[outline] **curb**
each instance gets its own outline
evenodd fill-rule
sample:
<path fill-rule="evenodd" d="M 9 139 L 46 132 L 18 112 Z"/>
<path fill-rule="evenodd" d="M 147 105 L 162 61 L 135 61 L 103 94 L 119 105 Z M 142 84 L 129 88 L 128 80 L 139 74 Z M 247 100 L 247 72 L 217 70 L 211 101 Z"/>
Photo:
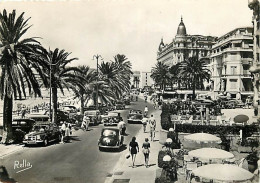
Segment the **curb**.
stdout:
<path fill-rule="evenodd" d="M 21 150 L 24 149 L 24 145 L 18 145 L 19 148 L 15 150 L 8 152 L 9 153 L 4 153 L 0 155 L 0 159 L 4 159 L 4 157 L 8 156 Z"/>

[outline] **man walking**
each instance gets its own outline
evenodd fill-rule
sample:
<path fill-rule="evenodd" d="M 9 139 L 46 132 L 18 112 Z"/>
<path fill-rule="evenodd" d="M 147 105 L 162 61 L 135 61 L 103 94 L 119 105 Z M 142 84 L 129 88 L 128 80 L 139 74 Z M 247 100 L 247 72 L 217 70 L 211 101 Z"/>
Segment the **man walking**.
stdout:
<path fill-rule="evenodd" d="M 152 114 L 151 113 L 150 121 L 149 119 L 150 129 L 150 133 L 151 141 L 154 141 L 155 135 L 156 121 Z"/>

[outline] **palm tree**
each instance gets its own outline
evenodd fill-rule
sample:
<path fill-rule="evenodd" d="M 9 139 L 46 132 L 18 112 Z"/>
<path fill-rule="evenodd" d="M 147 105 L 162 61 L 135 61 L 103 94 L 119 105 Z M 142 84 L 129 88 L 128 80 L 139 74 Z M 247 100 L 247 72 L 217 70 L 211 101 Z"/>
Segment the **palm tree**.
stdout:
<path fill-rule="evenodd" d="M 181 63 L 181 69 L 182 69 L 181 73 L 184 77 L 185 78 L 190 81 L 191 87 L 193 91 L 193 99 L 195 99 L 196 95 L 195 96 L 195 91 L 197 88 L 201 88 L 202 85 L 204 80 L 209 80 L 210 78 L 210 72 L 206 67 L 206 63 L 202 60 L 200 60 L 196 57 L 191 57 Z"/>
<path fill-rule="evenodd" d="M 38 57 L 36 56 L 39 52 L 40 43 L 33 38 L 20 39 L 28 30 L 32 26 L 28 26 L 28 22 L 29 18 L 25 20 L 24 17 L 24 12 L 16 18 L 16 12 L 14 9 L 8 16 L 6 10 L 3 10 L 3 13 L 0 12 L 0 43 L 1 51 L 0 60 L 1 70 L 0 83 L 1 97 L 4 101 L 3 116 L 4 128 L 7 133 L 7 137 L 6 142 L 12 139 L 12 119 L 13 103 L 13 99 L 21 99 L 22 97 L 26 97 L 26 90 L 27 88 L 30 94 L 34 93 L 36 97 L 37 96 L 41 96 L 41 93 L 39 83 L 36 77 L 37 73 L 43 79 L 43 83 L 47 83 L 46 79 L 44 79 L 43 69 L 44 63 L 37 59 Z"/>
<path fill-rule="evenodd" d="M 89 66 L 82 65 L 77 67 L 82 72 L 76 72 L 76 75 L 80 75 L 79 76 L 84 78 L 86 80 L 82 81 L 82 85 L 85 87 L 81 87 L 81 85 L 77 86 L 72 88 L 74 92 L 76 97 L 80 99 L 81 107 L 81 112 L 82 116 L 84 114 L 84 110 L 85 102 L 89 100 L 92 96 L 93 91 L 95 86 L 95 83 L 94 82 L 96 81 L 97 73 L 93 70 L 91 70 Z"/>
<path fill-rule="evenodd" d="M 64 88 L 68 90 L 74 87 L 79 86 L 83 88 L 84 88 L 83 82 L 84 78 L 77 74 L 75 73 L 78 72 L 82 72 L 76 67 L 72 67 L 66 66 L 70 63 L 78 58 L 74 58 L 68 59 L 69 53 L 64 50 L 60 50 L 57 48 L 53 51 L 49 50 L 48 52 L 46 49 L 42 48 L 42 53 L 40 57 L 42 61 L 47 63 L 48 67 L 46 69 L 47 73 L 45 74 L 48 76 L 49 80 L 49 86 L 51 87 L 52 99 L 52 122 L 56 123 L 57 121 L 57 111 L 58 105 L 57 107 L 58 99 L 58 88 L 64 96 Z"/>
<path fill-rule="evenodd" d="M 151 77 L 155 82 L 155 84 L 160 86 L 160 89 L 165 90 L 166 86 L 166 85 L 170 84 L 170 79 L 171 77 L 169 71 L 169 67 L 166 65 L 160 62 L 158 62 L 155 67 L 152 68 L 152 72 Z"/>
<path fill-rule="evenodd" d="M 169 68 L 169 71 L 171 75 L 171 80 L 172 84 L 176 84 L 177 82 L 178 88 L 179 90 L 180 88 L 181 77 L 180 73 L 181 69 L 180 71 L 180 63 L 175 64 L 177 65 L 173 65 L 173 66 Z"/>
<path fill-rule="evenodd" d="M 125 81 L 125 80 L 118 68 L 116 64 L 112 62 L 101 62 L 101 64 L 99 66 L 100 73 L 101 75 L 99 76 L 101 80 L 103 80 L 111 89 L 114 93 L 114 97 L 115 99 L 119 99 L 125 89 L 128 82 L 129 81 Z"/>

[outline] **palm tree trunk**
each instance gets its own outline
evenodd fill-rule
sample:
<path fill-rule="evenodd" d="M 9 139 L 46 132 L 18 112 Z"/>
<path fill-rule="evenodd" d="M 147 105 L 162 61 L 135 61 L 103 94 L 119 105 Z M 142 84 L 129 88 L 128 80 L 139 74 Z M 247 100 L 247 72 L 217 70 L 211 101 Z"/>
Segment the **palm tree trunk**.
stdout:
<path fill-rule="evenodd" d="M 53 123 L 57 123 L 57 108 L 58 110 L 57 104 L 58 98 L 57 93 L 57 89 L 56 87 L 52 87 L 52 121 Z"/>
<path fill-rule="evenodd" d="M 83 95 L 80 97 L 81 107 L 80 111 L 81 115 L 84 115 L 84 95 Z"/>
<path fill-rule="evenodd" d="M 193 101 L 196 97 L 195 93 L 196 87 L 195 81 L 196 83 L 195 76 L 192 84 L 193 93 L 192 97 Z"/>
<path fill-rule="evenodd" d="M 3 119 L 4 130 L 7 132 L 7 137 L 6 142 L 3 143 L 8 143 L 12 138 L 13 140 L 12 125 L 12 118 L 13 104 L 13 100 L 11 96 L 9 99 L 9 97 L 5 95 L 4 98 Z"/>

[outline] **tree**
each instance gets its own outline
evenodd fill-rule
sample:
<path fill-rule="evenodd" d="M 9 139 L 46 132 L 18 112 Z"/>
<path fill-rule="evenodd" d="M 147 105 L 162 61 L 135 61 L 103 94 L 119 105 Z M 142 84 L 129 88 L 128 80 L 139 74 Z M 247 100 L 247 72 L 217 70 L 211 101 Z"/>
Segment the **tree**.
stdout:
<path fill-rule="evenodd" d="M 89 66 L 81 65 L 83 66 L 78 66 L 78 69 L 82 72 L 77 72 L 74 74 L 81 76 L 79 77 L 83 77 L 85 80 L 82 81 L 83 88 L 81 85 L 77 86 L 76 84 L 76 86 L 72 88 L 74 92 L 76 97 L 80 99 L 81 107 L 81 112 L 82 116 L 84 114 L 84 110 L 85 102 L 89 100 L 92 96 L 92 94 L 95 89 L 94 87 L 97 75 L 97 73 L 93 70 L 90 69 Z"/>
<path fill-rule="evenodd" d="M 181 65 L 181 75 L 189 81 L 189 85 L 190 84 L 193 91 L 193 98 L 194 100 L 196 96 L 195 91 L 196 89 L 201 88 L 202 85 L 204 80 L 209 80 L 210 78 L 210 72 L 206 67 L 206 63 L 202 60 L 200 60 L 196 57 L 191 57 L 182 62 Z"/>
<path fill-rule="evenodd" d="M 79 86 L 84 87 L 83 83 L 84 79 L 84 78 L 77 74 L 74 73 L 78 72 L 82 72 L 76 67 L 72 67 L 66 66 L 70 63 L 75 60 L 77 60 L 77 58 L 73 58 L 69 59 L 68 57 L 70 54 L 64 50 L 60 50 L 57 48 L 53 51 L 49 50 L 48 52 L 46 49 L 42 48 L 40 59 L 47 64 L 46 71 L 46 75 L 48 76 L 49 82 L 49 86 L 51 87 L 52 99 L 52 105 L 53 107 L 51 113 L 52 111 L 52 122 L 56 123 L 57 121 L 57 111 L 58 105 L 57 107 L 58 99 L 58 88 L 64 96 L 64 88 L 68 90 L 69 90 L 74 87 Z"/>
<path fill-rule="evenodd" d="M 12 119 L 13 103 L 13 99 L 21 99 L 22 97 L 26 97 L 26 88 L 30 94 L 34 93 L 36 98 L 36 96 L 41 96 L 39 81 L 37 80 L 36 75 L 37 73 L 42 79 L 44 84 L 48 83 L 44 76 L 43 72 L 44 63 L 39 60 L 37 55 L 39 52 L 40 44 L 35 38 L 31 38 L 21 39 L 21 38 L 28 30 L 31 26 L 27 24 L 30 18 L 24 20 L 24 12 L 16 18 L 16 12 L 14 9 L 8 16 L 6 10 L 3 10 L 3 13 L 0 12 L 0 41 L 1 53 L 0 51 L 1 78 L 0 83 L 1 97 L 4 101 L 3 117 L 4 127 L 5 131 L 7 131 L 7 137 L 6 142 L 10 142 L 13 137 L 12 130 Z"/>
<path fill-rule="evenodd" d="M 160 89 L 165 90 L 166 86 L 166 85 L 170 84 L 171 81 L 170 80 L 171 77 L 169 71 L 169 67 L 166 65 L 160 62 L 159 62 L 155 65 L 156 66 L 152 68 L 152 72 L 151 77 L 155 82 L 155 84 L 160 86 Z"/>
<path fill-rule="evenodd" d="M 181 69 L 180 71 L 180 63 L 176 63 L 178 64 L 172 66 L 172 67 L 169 68 L 169 72 L 171 75 L 171 79 L 170 79 L 172 84 L 176 84 L 177 82 L 178 88 L 179 90 L 180 88 L 180 84 L 182 79 L 180 73 Z"/>

